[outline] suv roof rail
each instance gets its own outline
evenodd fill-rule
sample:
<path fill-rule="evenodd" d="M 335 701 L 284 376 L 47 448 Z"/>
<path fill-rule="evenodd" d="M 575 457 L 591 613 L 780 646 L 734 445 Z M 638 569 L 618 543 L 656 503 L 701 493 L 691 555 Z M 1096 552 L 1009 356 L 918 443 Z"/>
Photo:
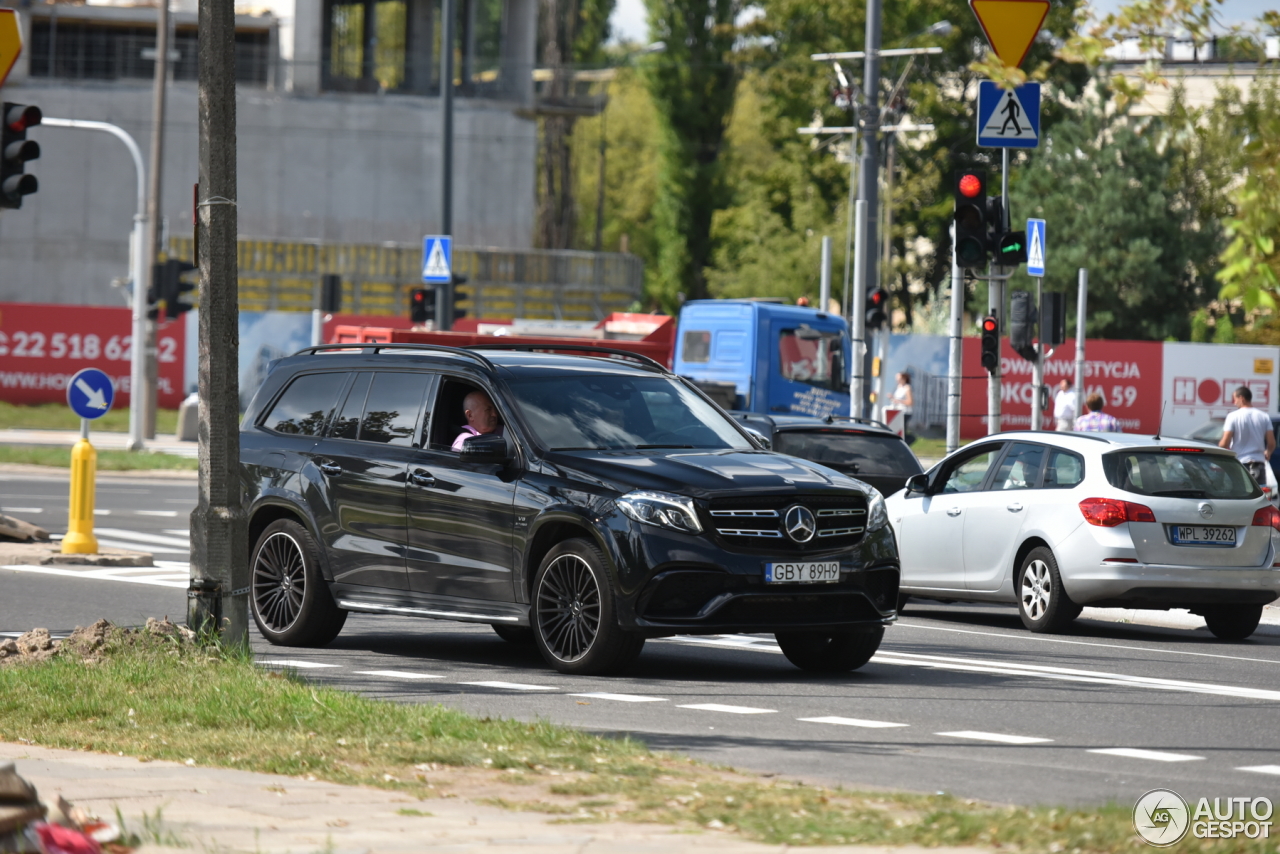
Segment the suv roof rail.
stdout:
<path fill-rule="evenodd" d="M 876 426 L 886 429 L 890 429 L 887 424 L 882 421 L 855 416 L 847 416 L 841 415 L 829 414 L 822 419 L 828 423 L 834 423 L 835 420 L 848 421 Z"/>
<path fill-rule="evenodd" d="M 468 357 L 477 361 L 487 368 L 496 369 L 494 363 L 481 354 L 468 349 L 436 344 L 373 342 L 351 342 L 308 346 L 297 351 L 294 355 L 312 354 L 322 352 L 338 352 L 346 350 L 369 350 L 376 354 L 384 350 L 404 350 L 429 352 L 441 352 Z"/>
<path fill-rule="evenodd" d="M 495 350 L 533 352 L 579 352 L 595 355 L 617 356 L 636 360 L 644 366 L 654 368 L 664 373 L 670 373 L 668 368 L 650 357 L 633 351 L 587 345 L 566 344 L 558 343 L 523 344 L 511 343 L 469 345 L 468 350 Z"/>

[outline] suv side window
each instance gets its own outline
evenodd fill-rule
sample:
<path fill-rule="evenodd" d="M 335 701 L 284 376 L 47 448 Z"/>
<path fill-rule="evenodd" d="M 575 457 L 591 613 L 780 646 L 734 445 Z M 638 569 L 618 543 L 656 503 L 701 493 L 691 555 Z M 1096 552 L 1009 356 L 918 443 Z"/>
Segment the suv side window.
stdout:
<path fill-rule="evenodd" d="M 330 437 L 353 440 L 357 439 L 362 415 L 372 376 L 371 372 L 362 372 L 357 374 L 344 403 L 330 430 Z"/>
<path fill-rule="evenodd" d="M 1082 458 L 1075 454 L 1061 450 L 1055 449 L 1050 452 L 1048 464 L 1045 471 L 1044 488 L 1073 488 L 1083 481 L 1084 463 Z"/>
<path fill-rule="evenodd" d="M 424 373 L 379 372 L 374 375 L 365 404 L 358 437 L 362 441 L 404 446 L 412 446 L 418 421 L 430 376 Z"/>
<path fill-rule="evenodd" d="M 998 490 L 1031 489 L 1038 486 L 1040 473 L 1046 450 L 1044 446 L 1026 443 L 1013 443 L 1001 461 L 991 488 Z"/>
<path fill-rule="evenodd" d="M 346 373 L 325 372 L 302 375 L 294 379 L 261 422 L 263 427 L 272 431 L 289 435 L 318 436 L 322 433 L 338 394 L 344 384 Z"/>
<path fill-rule="evenodd" d="M 940 493 L 951 494 L 973 492 L 981 489 L 989 471 L 1001 451 L 1002 445 L 994 445 L 962 461 L 948 472 Z"/>

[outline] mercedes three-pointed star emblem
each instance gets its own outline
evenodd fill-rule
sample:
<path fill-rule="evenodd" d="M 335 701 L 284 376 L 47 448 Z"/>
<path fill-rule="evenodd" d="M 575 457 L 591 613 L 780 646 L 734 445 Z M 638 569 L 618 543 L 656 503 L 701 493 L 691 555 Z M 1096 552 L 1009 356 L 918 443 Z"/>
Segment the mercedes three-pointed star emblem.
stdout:
<path fill-rule="evenodd" d="M 785 511 L 784 520 L 784 529 L 788 537 L 797 543 L 805 543 L 812 539 L 816 532 L 816 521 L 813 513 L 806 507 L 797 504 L 790 507 Z"/>

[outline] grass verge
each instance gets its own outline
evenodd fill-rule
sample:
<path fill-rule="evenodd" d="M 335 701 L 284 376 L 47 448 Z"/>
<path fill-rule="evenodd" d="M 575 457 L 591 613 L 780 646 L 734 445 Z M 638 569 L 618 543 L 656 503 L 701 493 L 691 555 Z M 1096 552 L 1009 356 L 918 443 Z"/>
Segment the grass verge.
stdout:
<path fill-rule="evenodd" d="M 198 470 L 197 459 L 168 454 L 151 452 L 136 452 L 109 450 L 97 450 L 97 469 L 101 471 L 173 470 Z M 70 468 L 71 448 L 51 446 L 13 445 L 0 445 L 0 463 L 27 464 Z"/>
<path fill-rule="evenodd" d="M 65 404 L 55 403 L 24 405 L 0 402 L 0 429 L 29 429 L 80 430 L 80 419 Z M 130 409 L 117 407 L 94 422 L 93 429 L 108 432 L 128 432 Z M 157 433 L 171 434 L 176 431 L 177 410 L 159 409 L 157 413 Z"/>
<path fill-rule="evenodd" d="M 848 791 L 762 778 L 650 751 L 637 741 L 599 737 L 550 723 L 478 718 L 445 707 L 390 703 L 311 684 L 295 675 L 261 672 L 246 653 L 201 648 L 169 638 L 143 638 L 114 631 L 91 663 L 64 652 L 46 662 L 0 666 L 0 739 L 58 748 L 80 749 L 373 786 L 425 799 L 462 793 L 510 808 L 558 814 L 564 822 L 589 822 L 619 819 L 715 829 L 774 844 L 860 843 L 1013 847 L 1026 852 L 1136 852 L 1148 849 L 1134 834 L 1128 804 L 1093 810 L 995 807 L 950 797 Z M 1266 840 L 1203 840 L 1197 851 L 1263 854 Z"/>
<path fill-rule="evenodd" d="M 933 438 L 917 437 L 910 447 L 914 454 L 918 457 L 925 457 L 935 459 L 940 459 L 946 455 L 946 440 Z M 961 446 L 966 445 L 968 441 L 962 441 Z"/>

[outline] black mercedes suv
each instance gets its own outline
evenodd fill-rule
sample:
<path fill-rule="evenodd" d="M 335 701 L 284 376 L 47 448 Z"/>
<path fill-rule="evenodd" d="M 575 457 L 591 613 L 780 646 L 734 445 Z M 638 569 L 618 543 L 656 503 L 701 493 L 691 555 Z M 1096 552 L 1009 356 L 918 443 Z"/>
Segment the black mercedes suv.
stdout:
<path fill-rule="evenodd" d="M 324 645 L 338 635 L 350 611 L 488 623 L 507 641 L 535 644 L 552 667 L 567 673 L 614 673 L 635 659 L 647 638 L 690 634 L 773 632 L 788 659 L 808 671 L 847 671 L 867 663 L 895 615 L 900 570 L 896 546 L 880 494 L 861 482 L 816 464 L 770 452 L 693 386 L 645 357 L 584 346 L 582 355 L 540 353 L 511 348 L 459 349 L 427 345 L 340 345 L 310 347 L 276 363 L 242 419 L 241 458 L 249 521 L 252 614 L 263 635 L 277 645 Z M 466 425 L 479 409 L 491 420 L 478 432 Z"/>

